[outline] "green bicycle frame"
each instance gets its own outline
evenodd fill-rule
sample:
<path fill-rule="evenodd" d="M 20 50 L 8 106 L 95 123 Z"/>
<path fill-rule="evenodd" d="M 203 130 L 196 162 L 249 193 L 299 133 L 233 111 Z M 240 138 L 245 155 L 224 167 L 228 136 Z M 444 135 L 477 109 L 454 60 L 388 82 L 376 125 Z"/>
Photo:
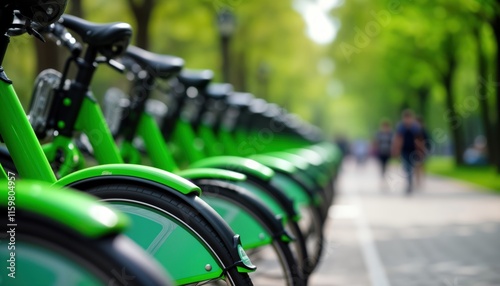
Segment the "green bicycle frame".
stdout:
<path fill-rule="evenodd" d="M 182 159 L 192 163 L 200 160 L 206 157 L 202 147 L 204 147 L 201 140 L 197 137 L 192 128 L 190 123 L 183 119 L 178 119 L 175 124 L 172 136 L 172 140 L 178 147 L 182 146 L 182 152 L 178 152 L 181 158 Z"/>
<path fill-rule="evenodd" d="M 56 178 L 32 128 L 27 118 L 15 91 L 11 83 L 0 80 L 0 105 L 2 108 L 2 120 L 0 120 L 0 133 L 11 155 L 20 175 L 24 178 L 29 179 L 43 181 L 50 183 L 56 183 Z"/>
<path fill-rule="evenodd" d="M 22 178 L 42 181 L 52 184 L 56 183 L 56 178 L 40 144 L 23 110 L 12 84 L 0 80 L 0 105 L 4 113 L 0 122 L 0 133 Z M 107 162 L 113 161 L 118 162 L 122 161 L 119 153 L 96 102 L 87 97 L 84 102 L 81 115 L 76 123 L 79 129 L 90 134 L 89 138 L 93 144 L 98 144 L 100 150 L 96 154 L 100 160 Z M 179 181 L 177 177 L 165 177 L 163 173 L 157 174 L 156 170 L 142 166 L 122 165 L 105 165 L 83 170 L 65 177 L 58 183 L 63 185 L 91 177 L 96 177 L 111 173 L 118 175 L 138 176 L 138 171 L 144 171 L 143 177 L 148 174 L 158 181 L 177 188 L 183 193 L 200 192 L 198 188 L 184 180 Z M 212 270 L 209 274 L 203 269 L 198 270 L 179 266 L 189 264 L 182 264 L 177 262 L 168 264 L 177 272 L 177 283 L 189 283 L 206 279 L 211 279 L 219 277 L 222 271 L 219 265 L 213 260 L 212 264 Z M 182 248 L 188 251 L 196 251 L 197 258 L 203 256 L 203 261 L 212 261 L 213 259 L 207 249 L 196 243 L 195 239 L 186 232 L 179 231 L 172 239 L 176 241 L 192 241 L 191 247 Z M 64 156 L 81 156 L 72 143 L 68 138 L 60 137 L 53 144 L 45 147 L 47 154 L 54 155 L 58 147 L 70 152 Z M 68 168 L 81 166 L 81 158 L 74 158 Z M 0 165 L 2 175 L 6 177 L 4 170 Z M 132 217 L 135 221 L 138 216 Z M 185 257 L 194 257 L 189 254 Z M 94 232 L 100 230 L 96 228 Z"/>
<path fill-rule="evenodd" d="M 119 164 L 123 162 L 120 152 L 117 147 L 100 108 L 98 104 L 89 92 L 83 101 L 75 126 L 75 130 L 85 133 L 88 137 L 91 144 L 94 148 L 94 155 L 97 161 L 101 164 Z M 65 158 L 64 162 L 58 172 L 58 177 L 63 177 L 75 171 L 84 168 L 85 164 L 83 156 L 75 146 L 71 138 L 64 136 L 56 136 L 52 142 L 44 145 L 43 149 L 49 161 L 54 162 L 57 150 L 62 150 Z"/>

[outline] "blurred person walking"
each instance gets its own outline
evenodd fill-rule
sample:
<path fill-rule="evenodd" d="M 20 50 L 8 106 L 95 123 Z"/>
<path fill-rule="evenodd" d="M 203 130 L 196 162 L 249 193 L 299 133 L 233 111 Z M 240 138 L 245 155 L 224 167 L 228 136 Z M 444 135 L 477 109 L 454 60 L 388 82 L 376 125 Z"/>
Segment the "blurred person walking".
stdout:
<path fill-rule="evenodd" d="M 383 120 L 380 125 L 379 131 L 376 134 L 374 140 L 374 149 L 376 157 L 380 164 L 382 177 L 384 177 L 386 172 L 388 162 L 391 156 L 391 147 L 393 135 L 393 132 L 391 127 L 391 123 L 387 120 Z"/>
<path fill-rule="evenodd" d="M 352 153 L 356 159 L 356 162 L 358 166 L 363 166 L 366 162 L 368 158 L 370 145 L 368 141 L 364 139 L 358 139 L 354 141 L 351 150 L 352 148 Z"/>
<path fill-rule="evenodd" d="M 426 128 L 422 117 L 417 115 L 416 121 L 420 128 L 422 141 L 419 147 L 418 145 L 415 154 L 415 172 L 416 186 L 420 188 L 422 184 L 424 178 L 425 172 L 425 163 L 426 159 L 432 148 L 430 136 Z"/>
<path fill-rule="evenodd" d="M 422 149 L 423 141 L 422 130 L 415 118 L 413 111 L 409 109 L 407 109 L 402 112 L 402 118 L 396 128 L 396 132 L 393 140 L 392 149 L 392 155 L 396 157 L 400 157 L 403 169 L 407 182 L 406 194 L 410 196 L 413 191 L 413 174 L 415 166 L 418 160 L 418 156 Z"/>

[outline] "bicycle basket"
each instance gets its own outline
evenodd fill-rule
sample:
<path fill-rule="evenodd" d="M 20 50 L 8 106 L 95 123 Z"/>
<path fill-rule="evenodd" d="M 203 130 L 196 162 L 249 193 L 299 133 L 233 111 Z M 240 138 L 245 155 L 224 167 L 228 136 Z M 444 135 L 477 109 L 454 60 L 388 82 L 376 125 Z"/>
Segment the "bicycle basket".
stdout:
<path fill-rule="evenodd" d="M 56 91 L 59 87 L 62 75 L 57 71 L 52 69 L 48 69 L 41 72 L 36 78 L 28 114 L 28 118 L 38 138 L 41 139 L 46 138 L 49 134 L 50 127 L 49 118 L 52 105 Z"/>
<path fill-rule="evenodd" d="M 117 88 L 111 88 L 106 91 L 104 98 L 104 102 L 103 113 L 110 130 L 115 136 L 119 130 L 124 111 L 129 105 L 129 100 L 126 94 L 121 90 Z"/>

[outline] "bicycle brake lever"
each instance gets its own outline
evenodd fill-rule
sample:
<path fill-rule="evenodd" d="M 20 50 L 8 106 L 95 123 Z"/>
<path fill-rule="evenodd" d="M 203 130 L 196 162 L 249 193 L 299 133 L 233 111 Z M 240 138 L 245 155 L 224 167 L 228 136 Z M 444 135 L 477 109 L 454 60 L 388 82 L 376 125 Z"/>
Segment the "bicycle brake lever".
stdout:
<path fill-rule="evenodd" d="M 30 26 L 29 26 L 25 28 L 27 29 L 26 30 L 28 34 L 33 36 L 38 39 L 44 43 L 46 43 L 46 41 L 44 37 L 36 30 L 34 29 Z"/>

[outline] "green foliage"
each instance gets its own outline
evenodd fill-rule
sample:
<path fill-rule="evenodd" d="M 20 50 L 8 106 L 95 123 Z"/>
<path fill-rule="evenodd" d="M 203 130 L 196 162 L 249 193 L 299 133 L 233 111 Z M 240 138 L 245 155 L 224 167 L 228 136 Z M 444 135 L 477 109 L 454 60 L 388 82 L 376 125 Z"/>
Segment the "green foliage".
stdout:
<path fill-rule="evenodd" d="M 487 56 L 492 59 L 495 54 L 494 42 L 489 21 L 495 12 L 494 1 L 463 0 L 459 1 L 403 0 L 399 1 L 346 1 L 344 5 L 333 11 L 332 15 L 340 20 L 342 24 L 330 53 L 336 63 L 335 75 L 344 85 L 345 93 L 349 95 L 340 97 L 337 101 L 338 106 L 351 106 L 355 101 L 348 97 L 360 98 L 358 105 L 352 108 L 359 111 L 341 118 L 350 122 L 358 116 L 362 116 L 368 124 L 351 129 L 351 136 L 370 136 L 381 117 L 388 117 L 394 121 L 398 120 L 401 109 L 409 107 L 424 115 L 431 130 L 440 129 L 447 129 L 447 111 L 444 107 L 443 77 L 449 70 L 449 58 L 456 58 L 458 66 L 454 75 L 453 95 L 456 101 L 456 109 L 464 124 L 478 116 L 479 111 L 476 105 L 469 104 L 477 89 L 477 51 L 472 29 L 479 25 L 483 31 L 483 39 Z M 477 131 L 481 129 L 476 123 L 474 127 Z M 333 114 L 334 119 L 342 119 Z"/>
<path fill-rule="evenodd" d="M 469 166 L 464 166 L 456 167 L 451 157 L 432 157 L 429 161 L 426 167 L 429 173 L 440 175 L 472 183 L 492 190 L 500 194 L 500 175 L 496 171 L 494 167 L 488 166 L 481 166 L 477 167 Z"/>
<path fill-rule="evenodd" d="M 294 1 L 234 0 L 157 0 L 149 24 L 150 47 L 152 51 L 180 56 L 185 59 L 187 68 L 213 69 L 221 81 L 221 51 L 216 15 L 224 7 L 229 7 L 236 17 L 237 27 L 231 42 L 231 81 L 238 87 L 279 104 L 322 127 L 328 134 L 341 133 L 354 137 L 370 137 L 383 117 L 398 121 L 401 109 L 410 107 L 424 114 L 431 130 L 447 130 L 443 82 L 443 75 L 449 70 L 449 57 L 457 57 L 457 68 L 454 77 L 453 94 L 456 99 L 458 113 L 468 125 L 470 137 L 482 131 L 477 125 L 478 110 L 467 105 L 477 89 L 477 45 L 472 28 L 479 27 L 484 54 L 491 63 L 497 50 L 489 20 L 500 10 L 494 0 L 406 0 L 346 1 L 330 13 L 341 24 L 335 40 L 331 45 L 319 46 L 307 37 L 305 19 L 293 8 Z M 29 100 L 34 76 L 34 40 L 24 36 L 15 38 L 5 63 L 9 75 L 14 81 L 24 104 Z M 85 0 L 83 10 L 86 19 L 98 22 L 123 21 L 137 27 L 128 0 L 107 1 L 103 0 Z M 108 68 L 99 68 L 92 87 L 99 98 L 109 86 L 119 86 L 126 89 L 128 85 L 123 76 Z M 489 65 L 488 70 L 492 74 L 496 67 Z M 492 88 L 488 98 L 493 99 Z"/>

